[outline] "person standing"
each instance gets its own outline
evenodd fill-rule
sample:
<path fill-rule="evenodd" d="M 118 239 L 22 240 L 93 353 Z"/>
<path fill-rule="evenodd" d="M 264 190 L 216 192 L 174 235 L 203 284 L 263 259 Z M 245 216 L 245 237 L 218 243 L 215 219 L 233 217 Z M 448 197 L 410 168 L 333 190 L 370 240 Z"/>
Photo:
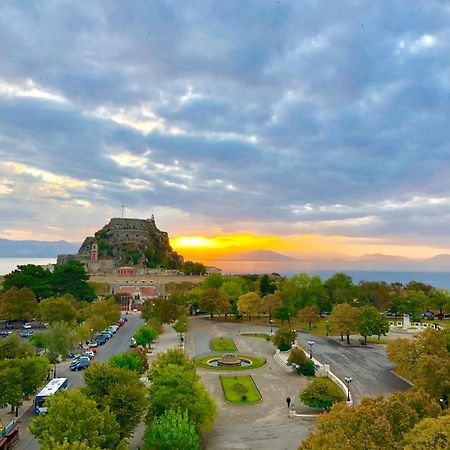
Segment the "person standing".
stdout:
<path fill-rule="evenodd" d="M 289 397 L 286 398 L 287 407 L 289 408 L 291 404 L 291 398 Z"/>

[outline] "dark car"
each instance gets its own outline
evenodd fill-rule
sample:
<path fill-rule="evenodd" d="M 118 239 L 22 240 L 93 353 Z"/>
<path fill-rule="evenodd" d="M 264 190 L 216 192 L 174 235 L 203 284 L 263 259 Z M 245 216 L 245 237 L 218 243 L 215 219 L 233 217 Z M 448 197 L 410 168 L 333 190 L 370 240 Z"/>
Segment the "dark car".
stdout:
<path fill-rule="evenodd" d="M 24 338 L 28 338 L 34 334 L 34 331 L 27 330 L 20 332 L 20 336 Z"/>
<path fill-rule="evenodd" d="M 0 331 L 0 337 L 8 337 L 11 333 L 7 331 Z"/>
<path fill-rule="evenodd" d="M 72 371 L 77 371 L 82 370 L 89 367 L 90 366 L 90 362 L 89 359 L 83 359 L 85 358 L 81 359 L 76 363 L 75 364 L 71 364 L 70 369 Z"/>
<path fill-rule="evenodd" d="M 94 341 L 94 342 L 98 343 L 99 347 L 100 346 L 104 345 L 107 341 L 107 338 L 103 336 L 97 336 Z"/>

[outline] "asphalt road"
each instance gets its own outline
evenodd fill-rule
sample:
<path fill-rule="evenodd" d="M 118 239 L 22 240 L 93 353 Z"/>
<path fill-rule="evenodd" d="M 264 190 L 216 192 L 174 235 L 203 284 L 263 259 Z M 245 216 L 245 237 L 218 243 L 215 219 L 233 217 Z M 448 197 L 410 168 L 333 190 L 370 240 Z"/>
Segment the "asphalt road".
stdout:
<path fill-rule="evenodd" d="M 123 327 L 120 327 L 116 334 L 103 346 L 99 347 L 96 355 L 93 361 L 106 362 L 112 356 L 119 352 L 124 352 L 129 350 L 129 342 L 138 327 L 143 324 L 143 320 L 141 319 L 139 314 L 135 315 L 128 315 L 128 320 Z M 28 427 L 31 419 L 35 416 L 33 410 L 33 405 L 23 414 L 19 421 L 19 440 L 14 449 L 39 450 L 39 441 L 29 432 Z M 70 371 L 70 360 L 57 365 L 57 377 L 66 377 L 69 381 L 69 389 L 79 387 L 83 385 L 84 381 L 82 372 L 74 372 Z"/>
<path fill-rule="evenodd" d="M 387 358 L 384 345 L 375 344 L 369 347 L 356 346 L 350 347 L 345 344 L 341 344 L 330 338 L 316 336 L 299 331 L 297 339 L 308 352 L 310 348 L 308 342 L 313 341 L 312 351 L 315 358 L 323 364 L 329 364 L 332 372 L 343 381 L 346 376 L 352 378 L 350 389 L 354 401 L 357 405 L 363 397 L 370 397 L 385 396 L 395 391 L 403 391 L 411 387 L 391 372 L 394 367 Z M 353 338 L 353 342 L 358 342 Z"/>

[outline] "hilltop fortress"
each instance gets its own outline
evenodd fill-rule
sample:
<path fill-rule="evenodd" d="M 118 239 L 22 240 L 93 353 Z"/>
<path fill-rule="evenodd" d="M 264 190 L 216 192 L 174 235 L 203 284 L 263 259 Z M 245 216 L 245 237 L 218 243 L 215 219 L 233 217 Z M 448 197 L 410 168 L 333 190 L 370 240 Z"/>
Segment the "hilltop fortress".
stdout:
<path fill-rule="evenodd" d="M 177 254 L 171 247 L 167 233 L 158 229 L 153 214 L 152 217 L 146 220 L 130 218 L 112 218 L 110 222 L 92 236 L 86 237 L 77 254 L 68 254 L 58 255 L 57 263 L 63 264 L 71 260 L 78 260 L 84 263 L 90 275 L 117 275 L 130 276 L 162 273 L 160 272 L 172 273 L 177 271 L 183 263 L 183 257 Z"/>

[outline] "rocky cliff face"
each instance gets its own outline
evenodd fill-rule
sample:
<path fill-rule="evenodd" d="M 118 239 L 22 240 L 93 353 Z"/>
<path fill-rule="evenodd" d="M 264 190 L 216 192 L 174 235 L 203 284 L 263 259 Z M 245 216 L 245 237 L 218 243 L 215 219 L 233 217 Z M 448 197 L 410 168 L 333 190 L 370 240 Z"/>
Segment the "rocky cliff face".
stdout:
<path fill-rule="evenodd" d="M 123 218 L 112 218 L 109 223 L 100 230 L 96 232 L 94 236 L 86 238 L 78 252 L 83 259 L 90 255 L 92 244 L 96 241 L 98 245 L 98 253 L 99 259 L 113 259 L 116 267 L 123 265 L 136 265 L 141 264 L 148 267 L 163 267 L 173 269 L 178 268 L 183 262 L 183 257 L 174 252 L 170 245 L 168 234 L 162 231 L 157 228 L 153 217 L 147 220 Z"/>

